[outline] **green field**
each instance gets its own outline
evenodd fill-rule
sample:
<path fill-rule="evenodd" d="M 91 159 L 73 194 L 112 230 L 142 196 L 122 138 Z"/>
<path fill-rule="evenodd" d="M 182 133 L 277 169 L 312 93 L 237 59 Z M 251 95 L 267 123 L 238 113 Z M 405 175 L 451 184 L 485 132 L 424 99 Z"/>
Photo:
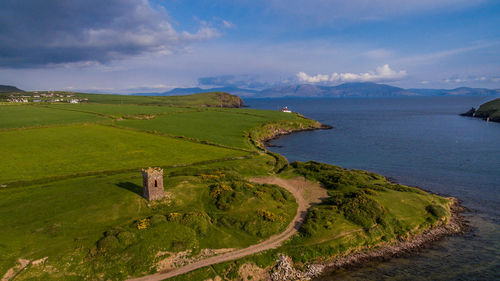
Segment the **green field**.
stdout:
<path fill-rule="evenodd" d="M 30 105 L 5 105 L 0 107 L 0 131 L 2 130 L 16 128 L 26 128 L 40 126 L 46 126 L 62 124 L 104 121 L 103 117 L 93 114 L 83 112 L 63 110 L 56 110 L 45 107 Z"/>
<path fill-rule="evenodd" d="M 130 119 L 114 123 L 119 126 L 128 127 L 142 130 L 153 131 L 169 135 L 182 136 L 193 139 L 208 141 L 212 143 L 233 147 L 248 149 L 253 148 L 246 135 L 251 129 L 264 123 L 281 120 L 298 120 L 295 115 L 285 114 L 278 112 L 242 109 L 234 110 L 215 110 L 204 110 L 179 114 L 162 115 L 150 120 Z"/>
<path fill-rule="evenodd" d="M 220 275 L 229 280 L 239 280 L 238 267 L 247 261 L 263 267 L 273 265 L 278 253 L 285 253 L 303 264 L 341 254 L 351 249 L 371 246 L 400 239 L 439 223 L 449 216 L 449 200 L 412 188 L 390 183 L 383 177 L 369 172 L 349 170 L 314 162 L 288 164 L 285 158 L 262 149 L 261 141 L 281 132 L 318 128 L 321 124 L 296 114 L 240 108 L 217 108 L 219 102 L 228 107 L 235 105 L 239 98 L 225 94 L 210 93 L 178 97 L 152 97 L 76 94 L 80 98 L 88 98 L 88 104 L 32 103 L 25 105 L 1 104 L 0 109 L 0 245 L 0 276 L 10 269 L 15 271 L 19 259 L 34 261 L 47 257 L 44 263 L 32 264 L 15 276 L 15 280 L 121 280 L 162 270 L 161 260 L 184 253 L 189 257 L 197 257 L 208 249 L 242 248 L 252 245 L 284 230 L 295 214 L 297 205 L 293 196 L 281 187 L 250 183 L 249 177 L 271 175 L 286 178 L 304 177 L 313 182 L 319 182 L 328 192 L 328 198 L 311 208 L 305 223 L 297 235 L 280 248 L 190 273 L 174 280 L 202 280 Z M 142 197 L 142 167 L 158 166 L 164 169 L 166 199 L 150 203 Z"/>
<path fill-rule="evenodd" d="M 130 169 L 139 169 L 146 166 L 165 166 L 182 165 L 211 160 L 245 156 L 247 153 L 239 151 L 195 143 L 167 137 L 93 124 L 82 125 L 62 126 L 41 129 L 5 131 L 0 133 L 0 137 L 5 145 L 0 147 L 0 157 L 5 160 L 0 164 L 1 169 L 0 182 L 10 182 L 18 180 L 32 180 L 40 178 L 76 174 L 90 172 L 108 171 Z"/>

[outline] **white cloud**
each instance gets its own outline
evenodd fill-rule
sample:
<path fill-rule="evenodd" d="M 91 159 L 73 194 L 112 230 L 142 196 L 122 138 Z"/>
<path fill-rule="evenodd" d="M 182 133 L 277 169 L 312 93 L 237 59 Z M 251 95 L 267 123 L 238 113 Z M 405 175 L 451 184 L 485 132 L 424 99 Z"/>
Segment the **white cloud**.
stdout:
<path fill-rule="evenodd" d="M 200 22 L 200 27 L 195 32 L 179 31 L 173 27 L 165 9 L 151 5 L 147 0 L 108 0 L 104 6 L 99 0 L 78 0 L 67 1 L 63 0 L 45 1 L 44 5 L 40 5 L 38 0 L 27 0 L 22 3 L 18 1 L 0 1 L 0 18 L 9 24 L 5 26 L 0 33 L 0 66 L 11 67 L 31 67 L 56 65 L 70 63 L 106 63 L 112 61 L 145 54 L 170 54 L 184 50 L 193 43 L 210 40 L 221 36 L 221 32 L 206 22 Z M 37 21 L 25 20 L 33 18 Z"/>
<path fill-rule="evenodd" d="M 234 26 L 234 24 L 233 23 L 229 21 L 223 20 L 222 22 L 224 27 L 229 28 L 235 27 Z"/>
<path fill-rule="evenodd" d="M 336 72 L 331 75 L 320 74 L 313 76 L 308 75 L 304 72 L 300 72 L 296 75 L 300 82 L 313 83 L 340 82 L 378 82 L 397 81 L 402 79 L 407 76 L 407 72 L 403 70 L 398 71 L 392 70 L 388 64 L 375 68 L 377 69 L 373 72 L 359 73 L 360 74 L 352 73 L 338 73 Z"/>

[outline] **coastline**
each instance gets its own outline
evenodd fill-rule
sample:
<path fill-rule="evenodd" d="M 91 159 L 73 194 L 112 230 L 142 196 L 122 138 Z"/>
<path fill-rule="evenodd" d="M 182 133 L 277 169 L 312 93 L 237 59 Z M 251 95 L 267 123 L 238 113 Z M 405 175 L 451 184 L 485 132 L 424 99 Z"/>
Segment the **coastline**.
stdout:
<path fill-rule="evenodd" d="M 463 234 L 471 229 L 469 224 L 461 214 L 466 211 L 456 198 L 451 198 L 453 201 L 450 207 L 450 217 L 448 221 L 432 227 L 418 234 L 411 236 L 404 240 L 400 240 L 396 242 L 378 245 L 376 248 L 360 250 L 334 259 L 325 263 L 321 263 L 324 269 L 319 277 L 325 274 L 331 273 L 342 268 L 350 268 L 360 266 L 367 262 L 379 261 L 383 261 L 391 258 L 414 253 L 429 246 L 429 245 L 446 237 Z"/>
<path fill-rule="evenodd" d="M 311 131 L 322 130 L 327 130 L 334 129 L 334 127 L 329 125 L 320 123 L 311 119 L 304 118 L 314 122 L 310 127 L 290 128 L 285 128 L 279 124 L 273 124 L 275 123 L 267 124 L 271 126 L 271 130 L 269 134 L 264 136 L 259 139 L 255 139 L 253 142 L 261 145 L 257 147 L 267 151 L 267 147 L 273 147 L 269 143 L 272 141 L 281 137 L 295 133 Z"/>
<path fill-rule="evenodd" d="M 270 277 L 269 280 L 275 281 L 284 280 L 315 280 L 333 273 L 337 270 L 361 267 L 370 262 L 379 262 L 386 261 L 392 258 L 407 255 L 411 255 L 446 237 L 462 234 L 470 230 L 469 224 L 461 214 L 467 209 L 462 207 L 456 198 L 451 198 L 453 201 L 450 207 L 450 216 L 449 220 L 426 230 L 421 233 L 396 241 L 380 244 L 359 250 L 323 261 L 309 264 L 304 272 L 294 268 L 292 259 L 286 255 L 280 254 L 278 264 L 266 270 Z"/>
<path fill-rule="evenodd" d="M 468 209 L 461 205 L 458 199 L 453 197 L 447 197 L 452 200 L 450 207 L 450 215 L 449 219 L 427 229 L 422 232 L 415 235 L 409 235 L 404 239 L 380 244 L 335 257 L 326 258 L 326 260 L 308 265 L 306 271 L 301 271 L 294 268 L 291 258 L 281 254 L 277 264 L 267 270 L 271 280 L 275 281 L 287 279 L 290 280 L 308 280 L 320 278 L 337 270 L 360 267 L 369 262 L 384 261 L 395 257 L 412 254 L 427 247 L 433 243 L 450 236 L 460 235 L 470 231 L 470 227 L 469 223 L 462 214 Z M 296 130 L 275 130 L 273 135 L 264 139 L 260 140 L 266 150 L 271 141 L 283 136 L 298 132 L 310 131 L 324 129 L 333 129 L 333 127 L 325 124 L 317 123 L 321 126 L 312 128 L 304 128 Z M 435 194 L 434 192 L 417 187 L 415 187 L 425 192 Z M 388 178 L 388 181 L 396 183 L 394 179 Z"/>

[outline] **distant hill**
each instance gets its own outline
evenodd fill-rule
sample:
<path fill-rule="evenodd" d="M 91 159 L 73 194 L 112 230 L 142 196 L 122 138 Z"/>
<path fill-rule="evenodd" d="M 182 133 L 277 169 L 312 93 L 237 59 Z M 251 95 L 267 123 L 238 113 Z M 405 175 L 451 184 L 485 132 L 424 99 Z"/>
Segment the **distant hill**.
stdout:
<path fill-rule="evenodd" d="M 267 89 L 260 92 L 259 96 L 264 97 L 279 97 L 283 96 L 292 97 L 385 97 L 408 96 L 416 95 L 416 94 L 402 88 L 382 84 L 368 83 L 346 83 L 335 86 L 321 86 L 306 84 L 294 86 L 286 86 Z"/>
<path fill-rule="evenodd" d="M 150 96 L 159 96 L 182 95 L 186 95 L 198 93 L 219 92 L 226 92 L 237 95 L 245 97 L 246 96 L 254 96 L 260 92 L 257 90 L 244 89 L 235 87 L 220 87 L 216 88 L 204 89 L 197 87 L 191 88 L 175 88 L 169 91 L 158 93 L 136 93 L 131 95 Z"/>
<path fill-rule="evenodd" d="M 407 90 L 421 95 L 430 96 L 451 95 L 458 96 L 462 95 L 463 96 L 467 95 L 470 96 L 491 96 L 495 95 L 500 94 L 500 90 L 489 89 L 483 88 L 478 88 L 461 87 L 453 89 L 409 89 Z"/>
<path fill-rule="evenodd" d="M 24 92 L 23 90 L 19 89 L 18 88 L 14 86 L 4 85 L 0 85 L 0 93 L 18 92 Z"/>

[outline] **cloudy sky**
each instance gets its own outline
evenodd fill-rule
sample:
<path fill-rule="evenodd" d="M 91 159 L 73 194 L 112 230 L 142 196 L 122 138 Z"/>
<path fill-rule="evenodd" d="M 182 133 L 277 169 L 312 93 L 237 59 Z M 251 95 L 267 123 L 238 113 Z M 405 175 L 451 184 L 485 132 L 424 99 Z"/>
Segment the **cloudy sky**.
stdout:
<path fill-rule="evenodd" d="M 120 93 L 162 91 L 177 87 L 189 87 L 236 86 L 257 89 L 276 85 L 306 83 L 328 85 L 359 81 L 380 82 L 408 88 L 452 88 L 464 86 L 500 88 L 500 0 L 267 0 L 73 0 L 1 0 L 0 5 L 0 84 L 14 85 L 27 90 L 77 90 Z"/>

